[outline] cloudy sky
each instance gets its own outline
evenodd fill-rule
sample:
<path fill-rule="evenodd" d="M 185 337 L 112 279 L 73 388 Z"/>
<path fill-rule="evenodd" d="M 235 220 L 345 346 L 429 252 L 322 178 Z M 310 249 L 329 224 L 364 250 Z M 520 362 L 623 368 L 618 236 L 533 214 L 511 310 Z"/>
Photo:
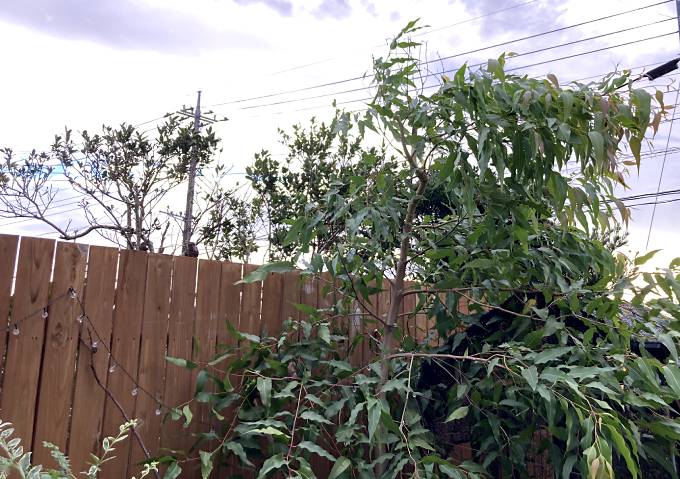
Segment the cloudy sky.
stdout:
<path fill-rule="evenodd" d="M 472 65 L 510 50 L 520 55 L 509 60 L 507 67 L 533 75 L 555 74 L 563 81 L 598 77 L 618 67 L 640 71 L 676 57 L 680 51 L 674 2 L 657 0 L 450 0 L 116 0 L 3 0 L 0 4 L 0 61 L 3 67 L 0 83 L 0 146 L 11 146 L 21 154 L 46 147 L 65 126 L 78 130 L 126 122 L 153 129 L 159 116 L 195 102 L 196 90 L 202 89 L 204 105 L 231 120 L 218 126 L 224 149 L 221 160 L 231 166 L 236 180 L 257 151 L 266 148 L 280 155 L 276 130 L 313 117 L 328 118 L 333 98 L 347 110 L 359 110 L 366 95 L 367 80 L 355 79 L 370 69 L 371 57 L 385 51 L 386 40 L 412 18 L 430 26 L 417 38 L 427 46 L 426 55 L 432 59 L 444 57 L 438 68 L 455 68 L 466 61 Z M 622 197 L 656 191 L 665 157 L 661 190 L 680 189 L 680 153 L 672 150 L 680 145 L 680 124 L 669 134 L 670 121 L 663 124 L 639 173 L 631 172 L 629 190 L 621 192 Z M 658 204 L 649 249 L 664 248 L 656 263 L 660 264 L 680 254 L 680 201 Z M 653 205 L 635 206 L 629 231 L 631 247 L 644 251 Z M 1 232 L 37 235 L 49 233 L 45 225 L 0 220 Z M 666 91 L 666 103 L 675 103 L 677 75 L 652 82 L 641 81 L 641 87 L 654 85 Z M 63 216 L 79 220 L 72 204 L 63 202 Z M 634 9 L 638 10 L 605 19 L 598 19 Z M 663 202 L 680 196 L 660 197 Z"/>

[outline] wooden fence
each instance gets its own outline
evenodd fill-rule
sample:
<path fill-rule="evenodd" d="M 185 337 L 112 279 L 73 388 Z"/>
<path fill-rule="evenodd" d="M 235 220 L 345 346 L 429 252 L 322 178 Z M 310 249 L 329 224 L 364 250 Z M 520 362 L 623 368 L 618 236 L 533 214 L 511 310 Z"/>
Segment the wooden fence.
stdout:
<path fill-rule="evenodd" d="M 103 436 L 114 434 L 126 417 L 140 419 L 139 436 L 153 455 L 163 448 L 185 449 L 192 441 L 186 429 L 176 422 L 161 424 L 166 405 L 173 406 L 191 399 L 196 380 L 192 373 L 167 364 L 166 355 L 191 359 L 194 341 L 200 346 L 193 359 L 204 360 L 212 357 L 217 344 L 228 344 L 227 322 L 243 332 L 277 334 L 286 318 L 299 316 L 294 303 L 317 305 L 327 303 L 317 282 L 301 283 L 298 272 L 271 276 L 261 283 L 234 285 L 257 266 L 122 250 L 35 238 L 0 235 L 0 319 L 7 328 L 0 336 L 0 354 L 4 361 L 0 378 L 0 418 L 15 423 L 15 433 L 34 454 L 34 463 L 55 466 L 42 441 L 57 445 L 70 456 L 74 471 L 84 471 L 90 452 L 96 452 Z M 144 453 L 135 441 L 126 441 L 117 452 L 116 459 L 107 464 L 104 478 L 125 478 L 137 472 Z M 368 346 L 356 350 L 351 360 L 358 364 L 370 353 Z M 376 308 L 386 308 L 386 294 L 375 300 Z M 207 418 L 206 411 L 199 411 L 194 428 Z M 349 327 L 362 328 L 361 322 Z"/>
<path fill-rule="evenodd" d="M 161 422 L 168 409 L 191 399 L 195 388 L 195 373 L 167 364 L 166 355 L 203 361 L 212 357 L 218 344 L 228 344 L 235 339 L 228 333 L 227 322 L 240 331 L 255 334 L 278 334 L 285 319 L 304 317 L 293 304 L 328 305 L 331 299 L 322 295 L 319 280 L 302 282 L 298 272 L 270 276 L 262 282 L 235 286 L 236 282 L 258 266 L 171 256 L 0 234 L 0 321 L 6 326 L 0 337 L 0 419 L 12 422 L 26 449 L 34 450 L 33 461 L 54 468 L 54 461 L 41 443 L 47 440 L 69 454 L 75 473 L 85 470 L 90 453 L 98 453 L 102 437 L 115 434 L 126 418 L 140 419 L 139 436 L 153 456 L 165 449 L 187 449 L 192 442 L 191 433 L 205 428 L 209 411 L 196 408 L 194 421 L 187 431 L 179 422 Z M 137 441 L 128 440 L 117 449 L 115 459 L 107 463 L 102 479 L 124 479 L 138 473 L 144 454 Z M 402 324 L 408 334 L 424 340 L 431 326 L 423 315 Z M 367 340 L 348 358 L 354 365 L 365 364 L 373 354 Z M 371 301 L 373 313 L 384 315 L 388 306 L 388 293 L 382 292 Z M 348 334 L 368 333 L 364 321 L 344 322 Z M 415 295 L 405 297 L 403 313 L 415 310 Z M 194 472 L 181 477 L 199 477 Z"/>

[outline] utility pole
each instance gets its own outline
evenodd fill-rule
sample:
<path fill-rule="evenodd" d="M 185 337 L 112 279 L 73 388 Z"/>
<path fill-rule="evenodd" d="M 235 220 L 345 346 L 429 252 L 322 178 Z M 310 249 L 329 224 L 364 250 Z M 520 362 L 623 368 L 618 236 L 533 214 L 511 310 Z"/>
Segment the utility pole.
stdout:
<path fill-rule="evenodd" d="M 189 169 L 187 192 L 182 241 L 182 254 L 185 255 L 191 253 L 189 244 L 191 239 L 193 216 L 193 209 L 196 171 L 198 156 L 198 148 L 194 145 L 194 153 L 191 157 Z M 200 107 L 201 97 L 200 89 L 197 93 L 197 102 L 194 111 L 194 132 L 197 138 L 200 132 L 201 111 Z"/>
<path fill-rule="evenodd" d="M 200 153 L 198 146 L 194 144 L 194 150 L 191 156 L 189 166 L 186 204 L 183 219 L 182 244 L 182 254 L 186 256 L 198 256 L 198 250 L 195 244 L 191 242 L 193 217 L 193 209 L 195 193 L 195 185 L 197 173 L 197 165 Z M 189 119 L 193 120 L 193 126 L 196 139 L 198 140 L 202 124 L 212 124 L 229 120 L 224 116 L 216 116 L 213 111 L 208 111 L 203 115 L 201 109 L 201 91 L 197 91 L 197 100 L 195 109 L 184 107 L 174 113 L 185 119 Z"/>

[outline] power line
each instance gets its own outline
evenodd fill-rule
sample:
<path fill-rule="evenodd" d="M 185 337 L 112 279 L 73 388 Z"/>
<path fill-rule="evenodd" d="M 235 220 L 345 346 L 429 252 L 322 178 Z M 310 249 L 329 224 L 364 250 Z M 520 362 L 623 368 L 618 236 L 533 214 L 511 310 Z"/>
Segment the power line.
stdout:
<path fill-rule="evenodd" d="M 677 104 L 680 97 L 680 87 L 676 93 L 675 106 L 674 106 L 669 128 L 669 131 L 666 142 L 666 151 L 664 155 L 661 168 L 657 188 L 657 194 L 655 198 L 654 205 L 651 217 L 649 226 L 648 235 L 645 248 L 648 249 L 655 216 L 656 208 L 656 202 L 657 202 L 665 167 L 667 155 L 667 152 L 672 133 L 673 127 L 674 122 L 677 110 Z"/>
<path fill-rule="evenodd" d="M 443 58 L 448 59 L 473 53 L 496 47 L 518 42 L 561 31 L 612 18 L 626 14 L 635 12 L 671 2 L 673 0 L 665 0 L 663 1 L 654 3 L 628 10 L 593 19 L 587 21 L 553 30 L 532 35 L 473 50 L 466 52 L 462 52 Z M 364 74 L 344 79 L 278 92 L 268 94 L 216 103 L 209 105 L 213 107 L 233 104 L 246 102 L 254 100 L 274 97 L 337 85 L 372 77 L 374 75 Z M 441 61 L 441 59 L 436 59 L 424 63 L 435 63 Z"/>
<path fill-rule="evenodd" d="M 464 24 L 469 23 L 501 13 L 526 6 L 536 2 L 538 0 L 530 0 L 525 2 L 521 2 L 502 9 L 488 12 L 475 17 L 469 18 L 455 23 L 440 27 L 434 28 L 426 28 L 419 32 L 414 33 L 412 36 L 416 37 L 428 35 L 435 32 L 447 29 Z M 270 75 L 277 75 L 314 66 L 328 62 L 339 57 L 335 57 L 287 68 L 286 69 L 274 72 Z M 373 45 L 373 48 L 379 48 L 384 46 L 383 44 Z"/>
<path fill-rule="evenodd" d="M 634 26 L 590 37 L 580 39 L 534 50 L 513 55 L 512 57 L 508 57 L 508 60 L 530 55 L 580 43 L 586 42 L 613 35 L 638 29 L 670 21 L 677 18 L 673 18 L 660 20 L 653 22 Z M 316 99 L 341 95 L 362 91 L 366 91 L 371 87 L 361 87 L 357 88 L 322 94 L 303 98 L 289 99 L 263 104 L 245 106 L 237 109 L 239 110 L 247 110 L 284 104 L 301 102 Z M 450 72 L 456 70 L 449 70 L 441 73 L 431 73 L 423 76 L 423 78 L 428 78 Z M 443 58 L 437 61 L 449 59 L 463 55 L 471 52 L 467 52 Z M 468 66 L 471 68 L 484 65 L 486 61 Z M 486 49 L 496 47 L 494 46 L 482 48 L 474 51 L 481 51 Z M 422 62 L 422 64 L 426 64 L 434 62 L 434 61 Z"/>

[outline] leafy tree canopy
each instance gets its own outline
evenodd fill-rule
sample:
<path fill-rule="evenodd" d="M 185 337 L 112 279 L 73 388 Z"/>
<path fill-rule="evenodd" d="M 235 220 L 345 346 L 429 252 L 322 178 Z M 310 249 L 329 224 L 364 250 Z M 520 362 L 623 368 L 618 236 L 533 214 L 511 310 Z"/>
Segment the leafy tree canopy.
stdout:
<path fill-rule="evenodd" d="M 680 396 L 677 348 L 680 289 L 680 260 L 667 270 L 640 275 L 638 269 L 648 256 L 630 260 L 614 251 L 620 221 L 628 221 L 628 210 L 613 196 L 614 186 L 625 182 L 626 166 L 619 161 L 621 150 L 629 148 L 639 169 L 641 144 L 666 110 L 662 97 L 637 88 L 627 73 L 609 75 L 598 83 L 561 85 L 552 74 L 543 79 L 506 73 L 503 55 L 478 72 L 463 66 L 450 78 L 443 77 L 435 91 L 417 82 L 426 75 L 412 52 L 417 45 L 406 37 L 419 28 L 412 22 L 393 40 L 388 56 L 374 60 L 374 98 L 361 115 L 338 114 L 330 130 L 334 141 L 358 145 L 346 165 L 324 165 L 325 180 L 301 188 L 321 187 L 313 194 L 301 193 L 292 217 L 276 220 L 291 262 L 268 264 L 244 281 L 260 280 L 265 273 L 302 263 L 307 273 L 338 287 L 333 307 L 316 311 L 311 318 L 320 340 L 335 340 L 322 331 L 337 328 L 339 318 L 350 316 L 377 330 L 370 340 L 380 346 L 375 362 L 349 376 L 356 390 L 324 384 L 323 394 L 308 396 L 312 383 L 336 380 L 320 374 L 317 362 L 331 359 L 285 349 L 285 340 L 271 345 L 277 355 L 265 361 L 238 362 L 231 369 L 252 377 L 232 393 L 258 395 L 263 404 L 244 402 L 239 415 L 259 426 L 277 417 L 282 448 L 272 447 L 262 474 L 282 467 L 308 478 L 302 442 L 296 436 L 297 417 L 282 413 L 299 408 L 339 408 L 339 418 L 353 417 L 365 410 L 368 428 L 339 428 L 334 437 L 320 440 L 324 451 L 343 458 L 340 474 L 358 473 L 360 477 L 395 477 L 401 470 L 422 477 L 463 477 L 472 473 L 497 477 L 526 476 L 528 457 L 538 449 L 547 453 L 558 476 L 613 477 L 615 468 L 624 467 L 633 478 L 653 461 L 675 478 L 670 459 L 680 435 L 674 403 Z M 433 435 L 415 436 L 433 428 L 431 419 L 468 420 L 474 465 L 451 463 Z M 404 300 L 416 296 L 418 312 L 434 320 L 442 345 L 409 337 L 415 314 L 401 320 Z M 324 140 L 304 150 L 300 179 L 331 155 Z M 269 192 L 287 181 L 275 176 L 285 168 L 261 163 L 250 169 L 271 172 L 273 176 L 250 173 Z M 297 359 L 301 384 L 278 382 L 291 371 L 273 365 Z M 306 423 L 303 438 L 313 442 L 324 426 Z M 664 355 L 652 355 L 643 345 L 653 339 L 663 345 Z M 382 291 L 390 295 L 387 307 L 377 308 L 372 295 Z M 248 442 L 233 430 L 224 437 L 248 450 Z M 295 138 L 314 139 L 321 131 L 315 125 L 303 135 L 294 129 Z M 290 399 L 272 408 L 262 397 L 272 395 Z M 425 380 L 433 367 L 442 371 L 437 381 Z M 564 174 L 567 164 L 577 164 L 578 175 Z M 363 144 L 383 145 L 373 154 Z M 367 466 L 364 445 L 372 450 Z"/>

